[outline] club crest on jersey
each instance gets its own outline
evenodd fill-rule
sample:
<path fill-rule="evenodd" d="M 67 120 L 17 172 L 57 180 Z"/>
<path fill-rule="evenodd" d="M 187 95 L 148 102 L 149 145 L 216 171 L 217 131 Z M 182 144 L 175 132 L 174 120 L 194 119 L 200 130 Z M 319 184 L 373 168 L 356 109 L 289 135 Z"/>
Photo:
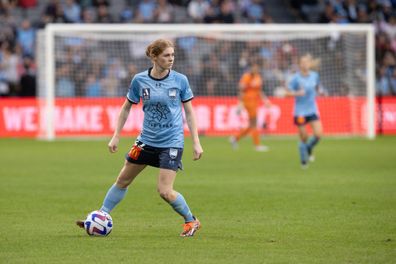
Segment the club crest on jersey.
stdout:
<path fill-rule="evenodd" d="M 177 157 L 178 153 L 178 149 L 170 148 L 169 153 L 171 159 L 175 159 Z"/>
<path fill-rule="evenodd" d="M 168 94 L 170 98 L 175 99 L 177 94 L 177 90 L 176 88 L 172 88 L 168 90 Z"/>
<path fill-rule="evenodd" d="M 142 99 L 145 100 L 149 100 L 150 98 L 150 88 L 143 88 L 142 91 Z"/>

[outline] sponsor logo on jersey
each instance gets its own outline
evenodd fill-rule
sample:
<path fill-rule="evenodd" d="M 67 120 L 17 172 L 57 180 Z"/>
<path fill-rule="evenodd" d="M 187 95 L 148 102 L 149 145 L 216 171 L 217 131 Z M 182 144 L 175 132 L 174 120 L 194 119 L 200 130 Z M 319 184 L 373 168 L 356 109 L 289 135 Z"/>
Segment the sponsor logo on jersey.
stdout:
<path fill-rule="evenodd" d="M 142 91 L 142 96 L 143 100 L 149 100 L 150 98 L 150 88 L 143 88 Z"/>
<path fill-rule="evenodd" d="M 170 98 L 175 99 L 177 94 L 177 90 L 176 88 L 172 88 L 168 90 L 168 94 Z"/>

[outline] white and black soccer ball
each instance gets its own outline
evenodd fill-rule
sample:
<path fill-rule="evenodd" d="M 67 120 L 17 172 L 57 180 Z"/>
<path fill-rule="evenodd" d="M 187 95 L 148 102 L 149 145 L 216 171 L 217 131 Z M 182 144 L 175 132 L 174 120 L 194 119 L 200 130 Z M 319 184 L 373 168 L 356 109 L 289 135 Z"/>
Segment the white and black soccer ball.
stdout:
<path fill-rule="evenodd" d="M 89 213 L 84 223 L 84 227 L 89 236 L 106 236 L 110 234 L 112 230 L 113 225 L 113 221 L 111 216 L 109 214 L 99 210 Z"/>

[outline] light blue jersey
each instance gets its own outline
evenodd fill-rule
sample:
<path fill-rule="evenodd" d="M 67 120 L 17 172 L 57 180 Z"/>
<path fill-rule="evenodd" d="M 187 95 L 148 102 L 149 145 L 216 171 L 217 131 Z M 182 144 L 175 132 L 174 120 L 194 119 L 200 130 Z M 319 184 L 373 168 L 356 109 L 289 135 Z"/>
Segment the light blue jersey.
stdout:
<path fill-rule="evenodd" d="M 143 103 L 144 119 L 142 131 L 138 138 L 142 142 L 147 145 L 160 148 L 166 148 L 170 147 L 179 148 L 184 148 L 184 134 L 182 112 L 182 103 L 193 99 L 193 94 L 190 88 L 188 80 L 186 76 L 175 71 L 171 70 L 168 75 L 161 79 L 156 79 L 150 76 L 151 68 L 135 75 L 131 82 L 127 96 L 127 98 L 131 103 L 138 104 L 141 99 Z"/>
<path fill-rule="evenodd" d="M 299 72 L 295 74 L 292 78 L 289 83 L 289 89 L 293 91 L 297 91 L 302 89 L 306 92 L 304 96 L 295 96 L 294 116 L 307 116 L 315 114 L 318 115 L 318 110 L 315 99 L 316 95 L 316 89 L 319 85 L 319 74 L 311 70 L 308 75 L 304 76 Z"/>

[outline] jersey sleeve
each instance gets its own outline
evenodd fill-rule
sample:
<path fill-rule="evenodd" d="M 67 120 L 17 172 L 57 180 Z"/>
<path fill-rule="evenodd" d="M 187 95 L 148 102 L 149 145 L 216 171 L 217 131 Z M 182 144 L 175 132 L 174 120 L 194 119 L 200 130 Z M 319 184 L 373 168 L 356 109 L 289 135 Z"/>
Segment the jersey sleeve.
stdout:
<path fill-rule="evenodd" d="M 190 87 L 187 77 L 183 77 L 181 81 L 181 89 L 180 93 L 181 101 L 184 103 L 189 101 L 193 99 L 193 93 Z"/>
<path fill-rule="evenodd" d="M 295 91 L 299 90 L 299 87 L 297 77 L 298 76 L 294 75 L 289 82 L 288 86 L 289 90 Z"/>
<path fill-rule="evenodd" d="M 140 101 L 139 87 L 137 78 L 135 77 L 134 77 L 131 82 L 127 95 L 127 97 L 128 101 L 134 104 L 138 104 Z"/>

